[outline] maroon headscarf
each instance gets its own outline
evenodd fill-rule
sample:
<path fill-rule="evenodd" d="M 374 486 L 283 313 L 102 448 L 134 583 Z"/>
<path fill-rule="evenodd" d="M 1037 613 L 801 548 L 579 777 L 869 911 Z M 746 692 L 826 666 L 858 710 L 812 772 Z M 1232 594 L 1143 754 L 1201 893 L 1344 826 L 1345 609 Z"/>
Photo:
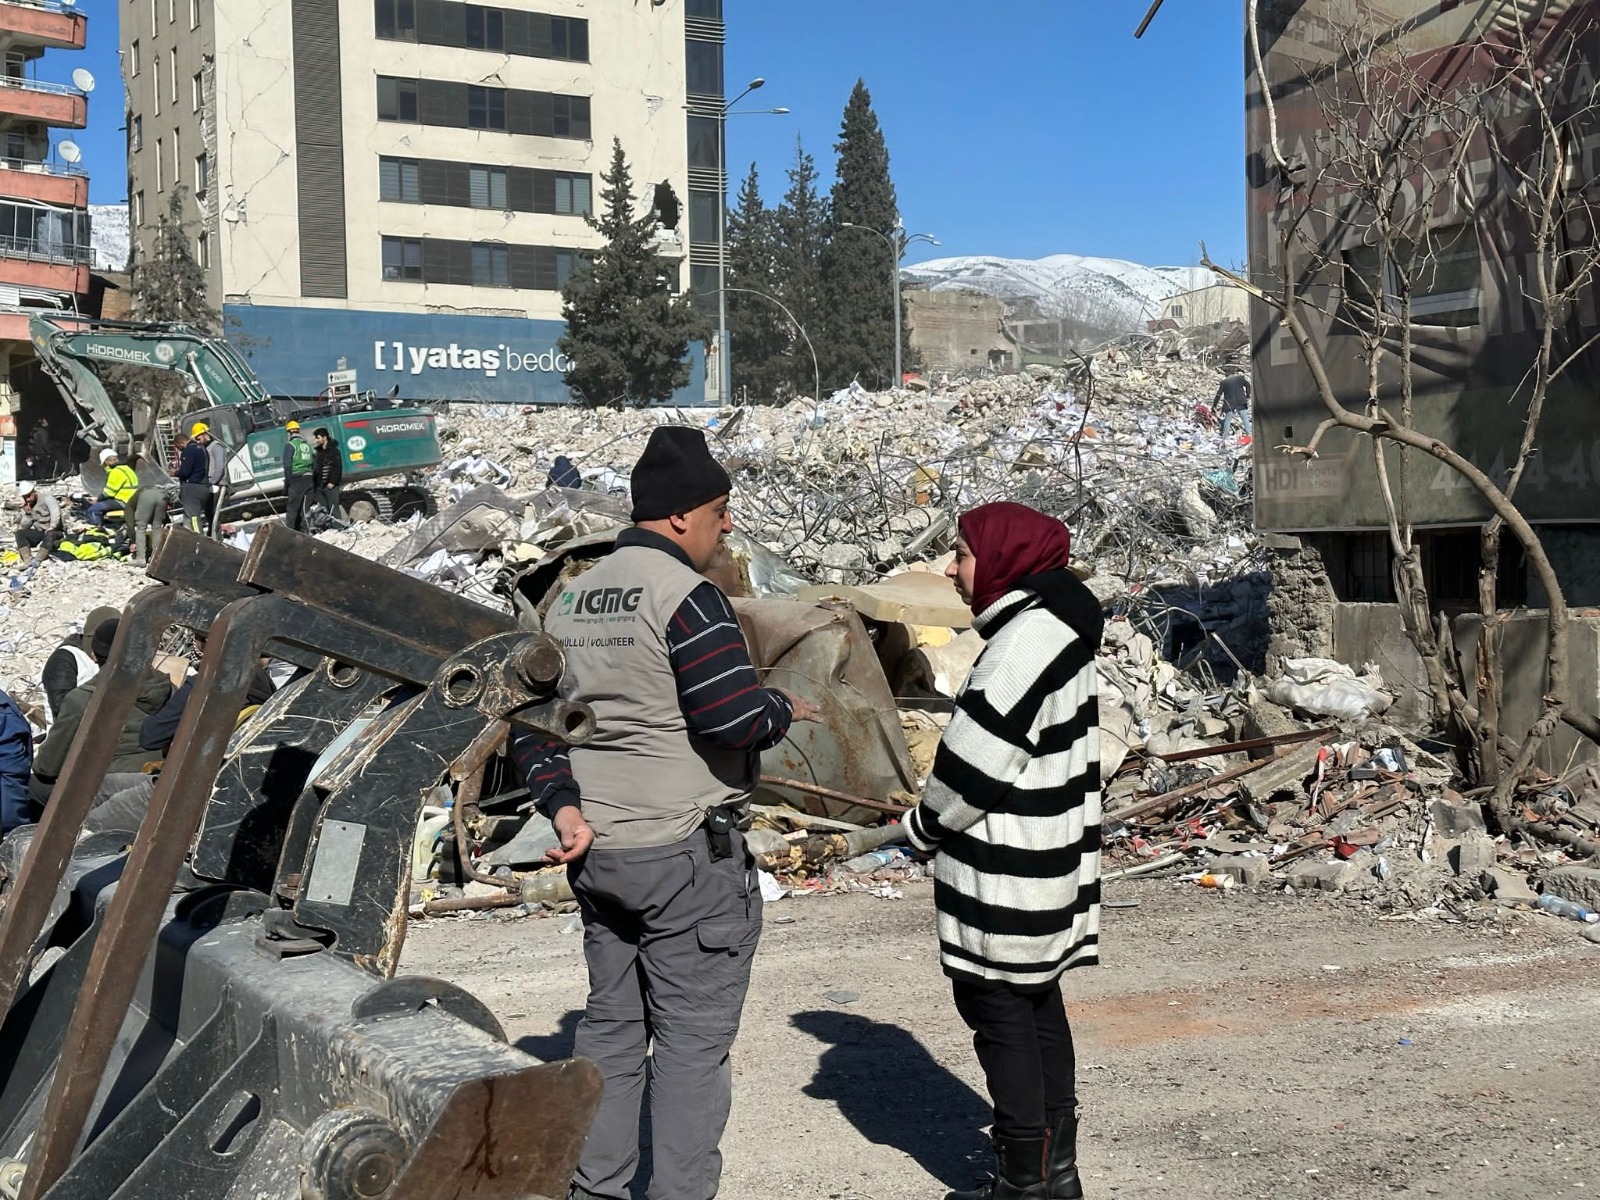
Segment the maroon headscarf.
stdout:
<path fill-rule="evenodd" d="M 959 518 L 958 530 L 975 558 L 973 612 L 979 614 L 998 601 L 1021 580 L 1040 573 L 1065 568 L 1070 560 L 1071 533 L 1061 521 L 1019 503 L 1001 502 L 976 507 Z"/>

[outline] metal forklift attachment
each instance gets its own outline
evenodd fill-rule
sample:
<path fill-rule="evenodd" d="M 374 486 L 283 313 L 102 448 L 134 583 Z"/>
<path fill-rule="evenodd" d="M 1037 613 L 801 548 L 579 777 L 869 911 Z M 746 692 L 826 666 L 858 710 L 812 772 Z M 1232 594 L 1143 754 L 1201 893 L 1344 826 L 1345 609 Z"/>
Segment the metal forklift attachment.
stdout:
<path fill-rule="evenodd" d="M 549 636 L 517 630 L 511 618 L 275 525 L 243 556 L 179 530 L 168 534 L 148 573 L 166 583 L 139 594 L 128 613 L 0 923 L 0 1195 L 29 1200 L 165 1195 L 259 1200 L 562 1196 L 600 1094 L 598 1072 L 583 1061 L 545 1065 L 507 1046 L 495 1019 L 464 991 L 438 981 L 392 978 L 403 942 L 414 831 L 424 797 L 445 778 L 463 779 L 496 750 L 510 721 L 577 743 L 593 732 L 588 709 L 556 698 L 564 656 Z M 175 623 L 209 635 L 191 699 L 132 847 L 78 835 L 113 749 L 103 730 L 121 725 L 163 632 Z M 235 732 L 235 723 L 262 654 L 270 652 L 308 669 Z M 65 951 L 25 989 L 21 986 L 43 938 Z M 72 898 L 51 928 L 52 903 L 64 882 Z"/>

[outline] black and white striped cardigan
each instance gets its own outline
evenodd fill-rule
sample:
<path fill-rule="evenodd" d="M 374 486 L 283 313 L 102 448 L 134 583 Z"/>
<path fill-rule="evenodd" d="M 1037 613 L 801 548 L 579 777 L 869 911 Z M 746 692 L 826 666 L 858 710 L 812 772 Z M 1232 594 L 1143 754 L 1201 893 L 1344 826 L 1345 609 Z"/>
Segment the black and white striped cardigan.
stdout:
<path fill-rule="evenodd" d="M 905 818 L 910 843 L 925 852 L 934 852 L 935 897 L 942 967 L 953 978 L 1005 983 L 1022 988 L 1048 986 L 1068 968 L 1095 963 L 1098 953 L 1101 794 L 1099 769 L 1096 655 L 1102 630 L 1099 605 L 1079 581 L 1065 571 L 1034 577 L 978 615 L 973 625 L 988 642 L 958 700 L 919 803 Z"/>

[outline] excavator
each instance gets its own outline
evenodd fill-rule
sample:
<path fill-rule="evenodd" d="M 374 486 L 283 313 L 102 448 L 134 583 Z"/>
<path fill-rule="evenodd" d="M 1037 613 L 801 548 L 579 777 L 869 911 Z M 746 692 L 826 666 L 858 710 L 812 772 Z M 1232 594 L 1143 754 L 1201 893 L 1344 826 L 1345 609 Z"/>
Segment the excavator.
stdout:
<path fill-rule="evenodd" d="M 156 465 L 165 468 L 167 438 L 161 429 L 152 430 L 140 448 L 94 368 L 98 364 L 172 371 L 184 378 L 194 402 L 181 419 L 185 430 L 200 421 L 229 449 L 229 469 L 218 518 L 245 520 L 280 513 L 285 489 L 282 466 L 286 421 L 326 426 L 340 445 L 344 461 L 343 505 L 350 520 L 401 520 L 429 509 L 429 492 L 420 478 L 394 479 L 429 469 L 442 461 L 434 412 L 423 407 L 398 408 L 369 394 L 342 400 L 308 402 L 270 395 L 237 350 L 224 340 L 183 325 L 122 322 L 50 314 L 32 317 L 29 333 L 43 369 L 55 382 L 79 423 L 79 436 L 92 447 L 142 451 Z"/>

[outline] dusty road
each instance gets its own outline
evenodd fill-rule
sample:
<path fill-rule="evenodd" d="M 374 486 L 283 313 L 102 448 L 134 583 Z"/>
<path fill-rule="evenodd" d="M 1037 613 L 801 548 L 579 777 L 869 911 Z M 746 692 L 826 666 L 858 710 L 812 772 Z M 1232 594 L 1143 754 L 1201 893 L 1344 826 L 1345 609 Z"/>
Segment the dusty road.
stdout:
<path fill-rule="evenodd" d="M 1377 920 L 1365 910 L 1328 901 L 1203 892 L 1166 883 L 1113 885 L 1107 898 L 1140 900 L 1138 908 L 1106 912 L 1103 966 L 1067 976 L 1068 1010 L 1077 1036 L 1084 1129 L 1081 1151 L 1089 1199 L 1440 1196 L 1478 1200 L 1600 1195 L 1600 1138 L 1594 1109 L 1600 1053 L 1600 949 L 1555 919 L 1513 916 L 1476 926 Z M 968 1186 L 981 1171 L 986 1108 L 970 1047 L 935 964 L 930 888 L 912 883 L 901 902 L 857 896 L 783 901 L 770 907 L 743 1031 L 735 1050 L 735 1095 L 722 1194 L 730 1200 L 937 1200 L 947 1185 Z M 566 1055 L 585 992 L 580 940 L 560 919 L 505 922 L 442 920 L 412 924 L 403 970 L 451 977 L 485 999 L 525 1049 L 548 1059 Z"/>

